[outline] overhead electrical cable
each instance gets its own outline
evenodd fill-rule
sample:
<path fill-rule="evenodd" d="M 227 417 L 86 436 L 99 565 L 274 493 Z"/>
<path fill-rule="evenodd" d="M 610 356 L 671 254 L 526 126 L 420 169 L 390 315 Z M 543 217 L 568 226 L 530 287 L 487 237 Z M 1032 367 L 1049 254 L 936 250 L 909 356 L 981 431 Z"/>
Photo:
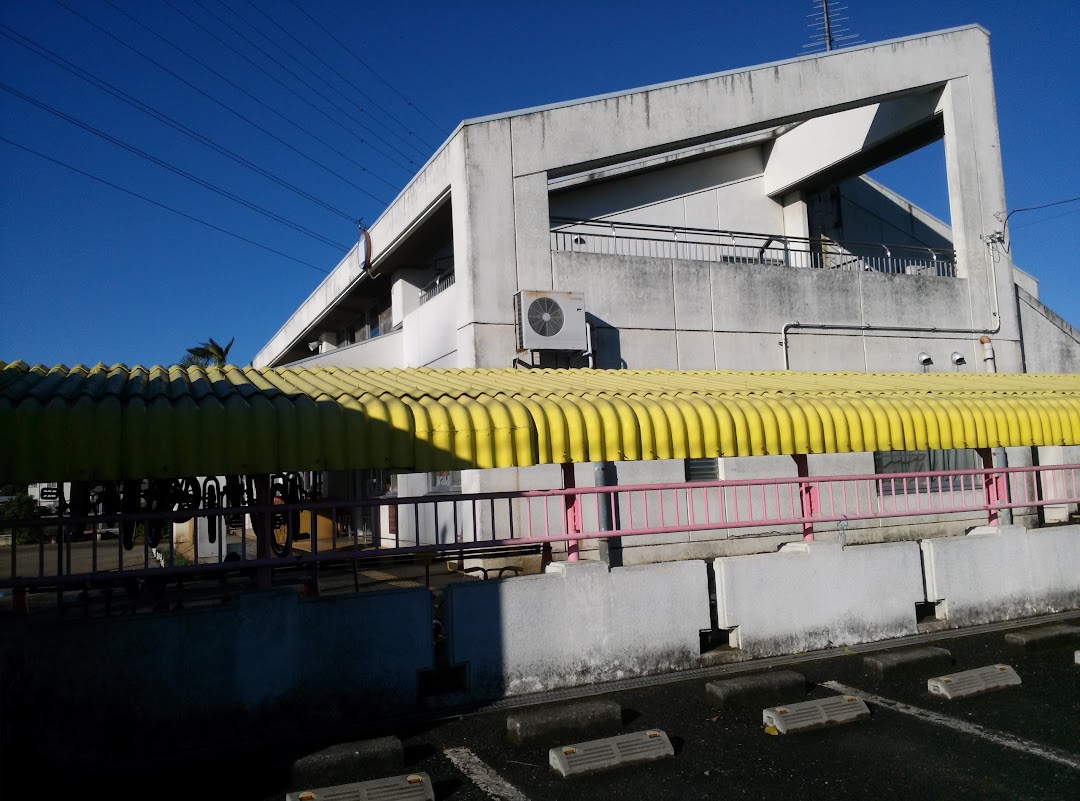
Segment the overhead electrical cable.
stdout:
<path fill-rule="evenodd" d="M 234 238 L 280 256 L 324 274 L 330 272 L 326 270 L 255 241 L 145 196 L 92 174 L 65 162 L 52 157 L 0 135 L 0 140 L 8 144 L 77 173 L 158 207 L 169 211 Z"/>
<path fill-rule="evenodd" d="M 1003 247 L 1006 253 L 1010 252 L 1011 246 L 1011 236 L 1009 236 L 1008 221 L 1015 213 L 1039 210 L 1076 202 L 1080 202 L 1080 196 L 1076 196 L 1068 198 L 1028 207 L 1023 207 L 1014 209 L 1005 214 L 1003 220 L 1000 213 L 994 215 L 1002 224 L 1002 230 L 997 233 L 992 241 L 995 241 Z"/>
<path fill-rule="evenodd" d="M 0 23 L 0 34 L 105 92 L 238 163 L 250 169 L 344 219 L 355 223 L 355 216 L 338 209 L 230 150 L 184 125 L 175 119 L 155 109 L 100 78 L 86 71 L 47 48 Z"/>
<path fill-rule="evenodd" d="M 226 103 L 219 100 L 193 84 L 128 43 L 98 25 L 68 6 L 61 0 L 53 0 L 58 4 L 96 29 L 169 74 L 193 90 L 241 119 L 305 159 L 325 170 L 333 176 L 346 183 L 377 202 L 386 205 L 387 201 L 375 195 L 316 159 L 310 156 L 237 111 Z M 358 165 L 365 172 L 374 177 L 378 177 L 364 166 Z"/>
<path fill-rule="evenodd" d="M 24 93 L 0 81 L 0 88 L 31 104 L 163 168 L 284 225 L 325 244 L 347 252 L 351 246 L 337 242 L 254 203 L 140 149 Z"/>
<path fill-rule="evenodd" d="M 402 99 L 406 104 L 431 124 L 440 134 L 445 135 L 445 131 L 441 126 L 414 104 L 403 94 L 387 81 L 366 62 L 355 54 L 354 49 L 347 46 L 330 31 L 293 0 L 289 0 L 292 4 L 344 50 Z"/>
<path fill-rule="evenodd" d="M 395 191 L 397 186 L 379 174 L 373 171 L 294 121 L 290 117 L 274 108 L 204 62 L 194 56 L 186 49 L 178 45 L 119 7 L 109 0 L 102 0 L 139 26 L 206 70 L 222 81 L 273 113 L 278 117 L 312 138 L 363 171 L 367 173 Z M 166 0 L 170 7 L 206 32 L 209 36 L 217 37 Z M 218 39 L 225 47 L 230 46 Z M 364 141 L 357 136 L 357 140 Z M 252 62 L 256 68 L 260 68 Z"/>
<path fill-rule="evenodd" d="M 422 140 L 396 117 L 377 103 L 365 92 L 308 46 L 301 41 L 291 32 L 279 23 L 264 10 L 255 5 L 251 0 L 244 0 L 279 30 L 361 96 L 373 104 L 409 134 L 416 138 L 424 145 L 427 150 L 423 150 L 394 131 L 387 130 L 417 152 L 426 157 L 428 151 L 436 146 Z M 329 82 L 319 77 L 328 87 L 335 89 Z M 334 89 L 344 97 L 344 93 Z M 316 73 L 309 69 L 312 74 Z"/>
<path fill-rule="evenodd" d="M 198 0 L 191 0 L 197 5 L 224 25 L 255 49 L 280 68 L 347 117 L 354 123 L 380 141 L 408 162 L 404 165 L 399 160 L 338 121 L 300 94 L 296 93 L 302 100 L 325 116 L 329 120 L 388 160 L 407 171 L 419 165 L 412 158 L 389 143 L 360 120 L 267 52 L 265 48 L 260 47 L 230 24 L 216 15 Z M 286 50 L 264 34 L 254 25 L 233 9 L 222 5 L 229 11 L 276 48 L 295 60 Z"/>

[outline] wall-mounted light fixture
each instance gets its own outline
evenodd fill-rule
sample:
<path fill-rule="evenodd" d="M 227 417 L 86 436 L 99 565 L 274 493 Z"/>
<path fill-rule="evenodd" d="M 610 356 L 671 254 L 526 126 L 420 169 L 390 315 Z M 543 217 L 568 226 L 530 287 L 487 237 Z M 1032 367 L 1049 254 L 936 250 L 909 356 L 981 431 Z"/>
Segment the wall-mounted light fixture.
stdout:
<path fill-rule="evenodd" d="M 321 342 L 317 340 L 308 343 L 309 350 L 313 352 L 317 352 L 320 348 Z"/>

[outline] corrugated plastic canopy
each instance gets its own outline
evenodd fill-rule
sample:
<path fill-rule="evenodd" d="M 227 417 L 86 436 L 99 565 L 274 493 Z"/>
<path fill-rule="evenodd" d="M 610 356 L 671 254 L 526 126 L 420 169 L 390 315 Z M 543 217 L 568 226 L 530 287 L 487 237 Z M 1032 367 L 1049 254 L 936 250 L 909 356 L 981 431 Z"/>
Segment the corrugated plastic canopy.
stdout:
<path fill-rule="evenodd" d="M 504 467 L 553 463 L 871 451 L 1080 444 L 1080 375 L 765 372 L 625 370 L 242 368 L 47 367 L 0 363 L 0 483 L 370 468 L 420 472 L 465 467 Z"/>

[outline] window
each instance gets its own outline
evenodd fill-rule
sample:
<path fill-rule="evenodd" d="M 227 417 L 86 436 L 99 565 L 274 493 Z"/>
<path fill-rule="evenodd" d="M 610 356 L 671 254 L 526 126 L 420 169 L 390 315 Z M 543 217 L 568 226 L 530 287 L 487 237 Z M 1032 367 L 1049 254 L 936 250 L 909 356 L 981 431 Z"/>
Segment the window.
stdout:
<path fill-rule="evenodd" d="M 953 470 L 977 470 L 983 467 L 982 459 L 974 449 L 953 449 L 947 450 L 890 451 L 874 452 L 875 472 L 883 477 L 880 488 L 883 494 L 904 494 L 916 492 L 916 478 L 889 480 L 887 474 Z M 971 475 L 936 477 L 929 482 L 929 491 L 958 490 L 969 490 L 974 488 L 976 477 Z M 927 481 L 919 479 L 918 489 L 921 493 L 927 490 Z"/>
<path fill-rule="evenodd" d="M 685 481 L 689 482 L 706 481 L 713 481 L 718 480 L 718 460 L 715 458 L 691 458 L 684 461 L 685 473 Z"/>
<path fill-rule="evenodd" d="M 447 470 L 445 471 L 436 471 L 428 474 L 428 492 L 434 494 L 457 493 L 461 493 L 461 475 L 459 470 Z"/>

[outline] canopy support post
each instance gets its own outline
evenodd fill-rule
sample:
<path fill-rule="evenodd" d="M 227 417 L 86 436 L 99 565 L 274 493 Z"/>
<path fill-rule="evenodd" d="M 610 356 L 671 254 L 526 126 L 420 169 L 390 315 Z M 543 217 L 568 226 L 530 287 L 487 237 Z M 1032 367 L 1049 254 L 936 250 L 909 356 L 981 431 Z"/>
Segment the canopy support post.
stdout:
<path fill-rule="evenodd" d="M 809 481 L 808 459 L 806 454 L 791 454 L 796 465 L 799 479 L 799 496 L 801 503 L 802 517 L 807 519 L 803 522 L 803 541 L 814 541 L 814 526 L 812 518 L 820 512 L 820 501 L 818 487 Z"/>
<path fill-rule="evenodd" d="M 568 534 L 581 532 L 580 509 L 580 501 L 578 496 L 570 494 L 564 496 L 564 513 L 565 517 L 564 530 Z M 563 463 L 562 467 L 563 479 L 563 488 L 568 489 L 575 487 L 574 463 Z M 567 561 L 574 562 L 579 561 L 579 540 L 567 540 Z"/>

